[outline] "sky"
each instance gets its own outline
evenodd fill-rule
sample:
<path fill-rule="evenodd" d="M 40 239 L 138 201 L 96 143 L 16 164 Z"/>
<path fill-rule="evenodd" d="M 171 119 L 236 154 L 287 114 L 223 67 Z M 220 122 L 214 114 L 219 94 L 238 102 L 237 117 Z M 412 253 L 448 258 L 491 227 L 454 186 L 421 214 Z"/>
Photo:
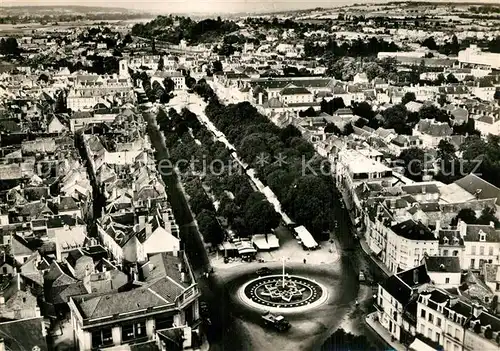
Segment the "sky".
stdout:
<path fill-rule="evenodd" d="M 70 5 L 100 6 L 129 8 L 144 11 L 150 13 L 209 13 L 214 14 L 221 13 L 248 12 L 264 12 L 289 10 L 298 9 L 308 9 L 318 7 L 324 7 L 326 8 L 356 3 L 380 3 L 385 1 L 375 0 L 108 0 L 104 1 L 100 0 L 0 0 L 0 5 L 38 5 L 42 6 L 49 5 L 55 6 Z M 471 2 L 498 3 L 498 0 L 458 0 L 457 2 Z"/>

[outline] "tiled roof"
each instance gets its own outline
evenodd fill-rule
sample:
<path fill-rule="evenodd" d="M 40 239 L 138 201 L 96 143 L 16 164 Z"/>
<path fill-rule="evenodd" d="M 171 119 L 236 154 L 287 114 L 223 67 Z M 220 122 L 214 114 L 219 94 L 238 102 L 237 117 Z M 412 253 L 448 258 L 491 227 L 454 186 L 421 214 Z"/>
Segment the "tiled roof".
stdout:
<path fill-rule="evenodd" d="M 471 225 L 467 224 L 466 234 L 463 239 L 466 241 L 480 242 L 480 234 L 482 233 L 486 234 L 485 238 L 485 242 L 500 242 L 500 232 L 493 227 L 489 225 Z"/>
<path fill-rule="evenodd" d="M 391 227 L 391 230 L 396 234 L 410 240 L 437 240 L 432 232 L 428 227 L 423 224 L 419 222 L 415 222 L 414 220 L 407 220 L 407 221 L 399 223 Z"/>
<path fill-rule="evenodd" d="M 87 297 L 83 300 L 75 300 L 82 314 L 83 318 L 98 318 L 111 316 L 118 314 L 137 311 L 150 308 L 167 305 L 173 303 L 177 297 L 176 293 L 177 289 L 172 287 L 175 283 L 166 278 L 162 278 L 154 283 L 128 291 L 115 293 L 110 293 L 99 296 L 91 297 Z"/>
<path fill-rule="evenodd" d="M 280 91 L 281 96 L 282 95 L 298 95 L 311 94 L 311 93 L 308 89 L 301 87 L 287 87 Z"/>
<path fill-rule="evenodd" d="M 425 258 L 425 264 L 428 272 L 440 272 L 457 273 L 461 273 L 460 262 L 459 257 L 455 256 L 429 256 Z"/>
<path fill-rule="evenodd" d="M 412 294 L 412 289 L 400 279 L 397 275 L 393 275 L 387 279 L 381 284 L 384 289 L 394 298 L 404 306 L 409 302 Z"/>
<path fill-rule="evenodd" d="M 401 187 L 403 191 L 404 192 L 408 194 L 414 195 L 417 194 L 424 194 L 428 193 L 437 194 L 439 193 L 439 190 L 436 184 L 420 184 L 416 184 L 403 186 Z"/>
<path fill-rule="evenodd" d="M 43 318 L 37 318 L 25 319 L 8 322 L 0 323 L 0 332 L 1 336 L 4 340 L 6 350 L 15 351 L 37 350 L 42 351 L 48 350 L 44 334 Z"/>
<path fill-rule="evenodd" d="M 474 174 L 470 174 L 454 182 L 456 184 L 473 195 L 477 193 L 478 199 L 490 199 L 495 198 L 498 205 L 500 205 L 500 189 L 486 181 Z"/>
<path fill-rule="evenodd" d="M 427 269 L 426 269 L 425 265 L 421 265 L 408 270 L 396 274 L 404 283 L 410 287 L 414 288 L 419 286 L 430 282 L 430 279 L 427 273 Z"/>

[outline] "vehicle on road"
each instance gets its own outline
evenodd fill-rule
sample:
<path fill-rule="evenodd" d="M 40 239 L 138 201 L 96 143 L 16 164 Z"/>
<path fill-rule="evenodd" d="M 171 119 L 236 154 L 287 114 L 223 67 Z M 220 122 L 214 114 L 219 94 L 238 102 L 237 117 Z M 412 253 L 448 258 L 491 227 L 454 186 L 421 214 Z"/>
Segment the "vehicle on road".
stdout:
<path fill-rule="evenodd" d="M 365 272 L 361 270 L 359 273 L 359 282 L 366 282 L 366 277 L 364 273 Z"/>
<path fill-rule="evenodd" d="M 209 311 L 207 303 L 202 301 L 201 303 L 200 301 L 200 313 L 203 317 L 207 317 L 209 315 Z"/>
<path fill-rule="evenodd" d="M 263 319 L 265 325 L 269 327 L 272 327 L 277 330 L 281 332 L 289 330 L 291 327 L 291 325 L 288 320 L 287 320 L 283 317 L 284 316 L 271 314 L 272 313 L 268 312 L 262 315 L 262 321 Z"/>
<path fill-rule="evenodd" d="M 256 272 L 257 275 L 261 276 L 270 275 L 272 273 L 270 269 L 267 267 L 261 267 L 263 268 L 259 268 Z"/>

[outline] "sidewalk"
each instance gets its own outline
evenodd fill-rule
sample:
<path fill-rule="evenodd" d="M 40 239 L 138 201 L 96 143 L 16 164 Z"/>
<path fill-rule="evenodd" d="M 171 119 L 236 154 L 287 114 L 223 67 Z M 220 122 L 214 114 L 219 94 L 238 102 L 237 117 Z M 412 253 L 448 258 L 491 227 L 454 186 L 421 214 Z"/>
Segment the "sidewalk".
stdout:
<path fill-rule="evenodd" d="M 375 317 L 378 312 L 374 312 L 369 314 L 365 317 L 365 321 L 367 325 L 371 328 L 389 345 L 390 345 L 393 350 L 400 351 L 406 351 L 407 347 L 396 340 L 392 342 L 391 334 L 377 321 L 375 321 Z"/>
<path fill-rule="evenodd" d="M 363 250 L 369 257 L 388 277 L 392 275 L 392 272 L 381 262 L 375 257 L 374 258 L 373 253 L 369 247 L 365 239 L 360 237 L 359 241 L 361 246 Z"/>

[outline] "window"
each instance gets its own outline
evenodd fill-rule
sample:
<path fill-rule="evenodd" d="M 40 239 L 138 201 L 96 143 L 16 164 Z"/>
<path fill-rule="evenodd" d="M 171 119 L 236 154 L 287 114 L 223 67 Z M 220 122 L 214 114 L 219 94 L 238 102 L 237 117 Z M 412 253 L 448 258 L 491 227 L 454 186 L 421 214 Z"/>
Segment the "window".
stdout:
<path fill-rule="evenodd" d="M 473 268 L 471 269 L 475 268 L 475 259 L 471 259 L 470 268 Z"/>
<path fill-rule="evenodd" d="M 436 336 L 435 342 L 436 341 L 438 343 L 440 343 L 440 333 L 436 332 L 435 336 Z"/>
<path fill-rule="evenodd" d="M 425 332 L 425 327 L 422 323 L 420 326 L 420 330 L 421 334 L 424 334 Z"/>
<path fill-rule="evenodd" d="M 441 327 L 441 318 L 437 317 L 436 320 L 436 325 L 439 327 Z"/>
<path fill-rule="evenodd" d="M 448 250 L 443 250 L 443 256 L 448 256 Z"/>
<path fill-rule="evenodd" d="M 112 345 L 113 344 L 112 333 L 111 328 L 103 328 L 103 329 L 92 331 L 91 335 L 92 341 L 92 348 L 96 348 L 104 346 Z"/>
<path fill-rule="evenodd" d="M 431 339 L 432 339 L 432 330 L 433 329 L 429 328 L 428 329 L 427 337 Z"/>
<path fill-rule="evenodd" d="M 145 323 L 143 322 L 139 322 L 137 323 L 127 324 L 122 326 L 122 339 L 124 342 L 139 338 L 146 336 Z"/>
<path fill-rule="evenodd" d="M 453 331 L 451 325 L 448 325 L 447 332 L 451 337 L 453 335 Z"/>
<path fill-rule="evenodd" d="M 448 277 L 446 278 L 445 279 L 445 284 L 449 284 L 450 282 L 450 278 Z"/>
<path fill-rule="evenodd" d="M 168 316 L 164 316 L 157 318 L 156 317 L 155 325 L 155 329 L 158 330 L 170 328 L 172 327 L 174 320 L 174 316 L 172 315 Z"/>
<path fill-rule="evenodd" d="M 430 312 L 428 315 L 428 321 L 432 323 L 433 321 L 433 316 Z"/>
<path fill-rule="evenodd" d="M 457 328 L 456 330 L 455 328 L 455 338 L 459 339 L 460 337 L 459 338 L 460 332 L 461 331 Z"/>
<path fill-rule="evenodd" d="M 491 256 L 495 255 L 494 254 L 493 246 L 490 246 L 489 249 L 489 255 Z"/>
<path fill-rule="evenodd" d="M 471 254 L 475 255 L 476 253 L 476 248 L 477 247 L 473 246 L 471 248 Z"/>
<path fill-rule="evenodd" d="M 480 246 L 479 254 L 482 255 L 484 255 L 484 246 Z"/>
<path fill-rule="evenodd" d="M 2 267 L 3 274 L 7 274 L 7 267 L 3 266 L 5 267 Z"/>
<path fill-rule="evenodd" d="M 426 312 L 423 308 L 421 311 L 421 317 L 424 318 L 426 317 Z"/>

